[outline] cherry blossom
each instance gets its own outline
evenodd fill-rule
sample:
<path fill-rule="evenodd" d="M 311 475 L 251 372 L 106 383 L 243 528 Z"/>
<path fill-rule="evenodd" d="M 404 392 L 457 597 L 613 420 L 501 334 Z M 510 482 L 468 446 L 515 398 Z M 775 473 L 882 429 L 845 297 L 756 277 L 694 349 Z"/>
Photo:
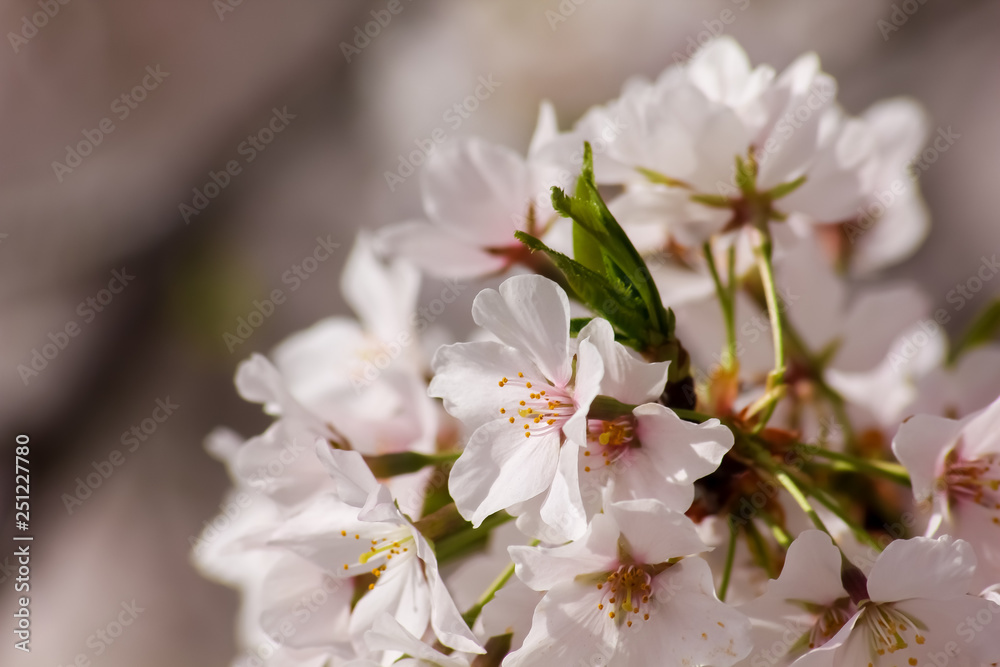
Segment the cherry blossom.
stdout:
<path fill-rule="evenodd" d="M 892 542 L 878 558 L 861 589 L 850 592 L 857 609 L 834 636 L 793 663 L 797 667 L 856 665 L 911 665 L 945 664 L 975 667 L 1000 661 L 1000 636 L 995 632 L 976 630 L 977 616 L 992 620 L 995 613 L 989 600 L 968 594 L 976 565 L 975 555 L 969 543 L 944 536 L 938 539 L 916 538 Z"/>
<path fill-rule="evenodd" d="M 606 514 L 595 516 L 583 538 L 568 545 L 552 548 L 510 547 L 518 577 L 535 590 L 546 591 L 533 616 L 532 627 L 522 647 L 505 658 L 504 667 L 562 664 L 597 664 L 613 666 L 733 665 L 750 652 L 749 622 L 741 613 L 716 599 L 708 566 L 702 559 L 686 557 L 706 549 L 689 519 L 654 500 L 611 503 Z"/>
<path fill-rule="evenodd" d="M 464 343 L 441 347 L 433 361 L 435 375 L 428 389 L 431 395 L 443 398 L 445 410 L 463 422 L 472 433 L 464 451 L 451 472 L 449 488 L 460 512 L 476 525 L 494 513 L 541 496 L 540 520 L 570 537 L 582 533 L 585 522 L 577 477 L 579 448 L 586 441 L 587 411 L 598 391 L 603 369 L 599 354 L 586 339 L 573 346 L 569 330 L 569 304 L 565 293 L 553 281 L 537 276 L 516 276 L 505 281 L 498 290 L 486 289 L 477 296 L 473 308 L 473 319 L 500 340 Z"/>
<path fill-rule="evenodd" d="M 915 415 L 902 424 L 892 443 L 893 451 L 911 474 L 914 498 L 932 513 L 929 535 L 948 533 L 966 540 L 974 545 L 980 563 L 976 579 L 981 588 L 1000 581 L 1000 436 L 1000 398 L 984 409 L 961 420 L 955 420 L 929 415 Z"/>

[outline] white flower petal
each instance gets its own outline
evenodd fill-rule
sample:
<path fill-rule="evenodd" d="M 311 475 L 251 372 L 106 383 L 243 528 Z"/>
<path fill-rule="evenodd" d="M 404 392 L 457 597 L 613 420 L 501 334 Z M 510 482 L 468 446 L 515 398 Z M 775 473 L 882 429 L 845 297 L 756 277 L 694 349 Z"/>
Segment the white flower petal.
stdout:
<path fill-rule="evenodd" d="M 564 291 L 553 281 L 536 275 L 523 275 L 510 278 L 501 284 L 499 292 L 491 289 L 484 290 L 476 297 L 473 307 L 473 318 L 477 324 L 489 330 L 504 343 L 524 353 L 535 362 L 546 378 L 561 386 L 568 384 L 572 374 L 569 329 L 570 316 L 568 299 Z"/>
<path fill-rule="evenodd" d="M 943 536 L 937 539 L 922 537 L 895 541 L 889 544 L 877 560 L 868 578 L 868 592 L 874 602 L 893 602 L 914 598 L 942 601 L 954 599 L 968 593 L 976 565 L 976 557 L 971 546 L 965 541 Z"/>
<path fill-rule="evenodd" d="M 610 516 L 601 514 L 594 517 L 583 536 L 579 539 L 564 546 L 550 547 L 511 546 L 508 550 L 515 565 L 515 571 L 519 579 L 534 590 L 543 591 L 553 588 L 563 581 L 570 580 L 581 574 L 609 571 L 617 567 L 617 541 L 620 530 Z"/>
<path fill-rule="evenodd" d="M 558 466 L 560 440 L 559 433 L 551 432 L 526 439 L 523 432 L 512 428 L 505 418 L 481 426 L 473 434 L 465 450 L 455 464 L 449 477 L 449 489 L 461 514 L 477 526 L 489 515 L 531 498 L 545 491 L 551 484 Z"/>
<path fill-rule="evenodd" d="M 578 340 L 588 340 L 598 351 L 602 360 L 604 370 L 601 382 L 601 393 L 612 397 L 626 404 L 640 404 L 657 400 L 661 394 L 666 383 L 670 362 L 649 363 L 621 344 L 614 340 L 614 331 L 610 324 L 602 318 L 595 318 L 578 333 Z"/>
<path fill-rule="evenodd" d="M 625 501 L 609 504 L 606 510 L 619 526 L 623 543 L 631 558 L 639 563 L 654 564 L 664 563 L 674 558 L 701 553 L 709 549 L 700 538 L 694 523 L 682 513 L 671 510 L 657 500 L 643 500 Z"/>

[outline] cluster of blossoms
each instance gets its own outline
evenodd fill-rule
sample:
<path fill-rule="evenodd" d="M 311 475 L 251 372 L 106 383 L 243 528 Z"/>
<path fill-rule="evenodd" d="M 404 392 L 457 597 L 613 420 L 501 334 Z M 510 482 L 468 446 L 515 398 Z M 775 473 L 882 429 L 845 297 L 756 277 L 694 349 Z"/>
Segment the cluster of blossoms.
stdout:
<path fill-rule="evenodd" d="M 236 388 L 276 419 L 268 431 L 247 440 L 223 429 L 209 436 L 209 450 L 226 464 L 234 482 L 224 512 L 194 543 L 194 560 L 206 574 L 241 590 L 236 666 L 549 666 L 996 665 L 1000 659 L 1000 349 L 988 342 L 998 319 L 993 311 L 950 347 L 927 298 L 912 286 L 855 282 L 909 256 L 925 236 L 929 218 L 907 167 L 927 136 L 927 121 L 914 102 L 891 99 L 854 118 L 837 105 L 835 82 L 807 55 L 781 73 L 751 64 L 736 43 L 721 38 L 652 81 L 629 81 L 620 98 L 587 112 L 570 131 L 561 131 L 546 104 L 526 157 L 474 138 L 439 148 L 423 171 L 424 219 L 359 237 L 345 269 L 342 292 L 358 318 L 329 318 L 285 341 L 269 359 L 256 354 L 238 368 Z M 418 308 L 420 272 L 449 280 L 441 304 L 453 302 L 467 280 L 486 282 L 472 305 L 474 340 L 456 343 Z M 873 217 L 873 204 L 888 187 L 896 196 Z"/>

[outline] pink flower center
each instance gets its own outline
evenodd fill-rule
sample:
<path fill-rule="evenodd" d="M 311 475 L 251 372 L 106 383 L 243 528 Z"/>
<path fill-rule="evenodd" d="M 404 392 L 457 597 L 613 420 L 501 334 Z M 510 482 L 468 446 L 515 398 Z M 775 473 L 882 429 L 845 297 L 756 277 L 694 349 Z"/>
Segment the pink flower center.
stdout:
<path fill-rule="evenodd" d="M 949 498 L 952 502 L 971 502 L 979 505 L 996 514 L 992 520 L 994 524 L 1000 525 L 1000 455 L 991 454 L 970 460 L 964 460 L 954 449 L 946 460 L 945 471 L 942 480 L 946 487 Z"/>
<path fill-rule="evenodd" d="M 511 388 L 511 403 L 499 409 L 500 414 L 507 416 L 509 423 L 514 427 L 524 432 L 525 439 L 533 435 L 544 435 L 554 430 L 558 432 L 574 413 L 575 409 L 572 397 L 564 388 L 558 387 L 544 379 L 528 379 L 522 372 L 518 372 L 516 378 L 503 377 L 499 382 L 500 388 Z"/>
<path fill-rule="evenodd" d="M 634 620 L 649 620 L 649 612 L 643 612 L 644 606 L 650 602 L 652 576 L 639 565 L 622 565 L 615 571 L 608 574 L 605 580 L 597 584 L 597 588 L 601 593 L 601 599 L 597 609 L 604 610 L 608 607 L 608 617 L 619 623 L 625 622 L 631 628 Z"/>
<path fill-rule="evenodd" d="M 588 420 L 588 447 L 583 453 L 585 457 L 595 457 L 594 466 L 608 466 L 629 454 L 630 449 L 638 444 L 635 435 L 635 418 L 630 415 L 625 415 L 609 421 L 594 419 Z M 592 465 L 586 465 L 584 470 L 589 473 L 592 469 Z"/>
<path fill-rule="evenodd" d="M 820 614 L 808 634 L 808 648 L 812 649 L 822 646 L 840 631 L 857 610 L 851 599 L 846 597 L 837 600 Z"/>

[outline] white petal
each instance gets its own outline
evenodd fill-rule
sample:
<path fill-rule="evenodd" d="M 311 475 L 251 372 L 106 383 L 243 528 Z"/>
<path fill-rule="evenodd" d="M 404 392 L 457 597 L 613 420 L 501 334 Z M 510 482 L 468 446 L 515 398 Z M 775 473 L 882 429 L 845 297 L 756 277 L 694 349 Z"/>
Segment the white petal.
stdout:
<path fill-rule="evenodd" d="M 910 475 L 914 496 L 918 502 L 927 502 L 933 496 L 938 479 L 943 472 L 943 462 L 946 454 L 954 445 L 962 426 L 962 422 L 929 415 L 916 415 L 901 424 L 892 442 L 892 449 L 895 456 L 906 468 Z"/>
<path fill-rule="evenodd" d="M 510 278 L 501 284 L 499 292 L 491 289 L 484 290 L 476 297 L 473 307 L 473 317 L 476 323 L 492 332 L 502 342 L 526 354 L 529 360 L 533 360 L 546 378 L 564 387 L 572 376 L 569 329 L 570 316 L 568 299 L 565 293 L 555 282 L 537 275 L 523 275 Z"/>
<path fill-rule="evenodd" d="M 587 439 L 587 418 L 592 402 L 600 392 L 604 369 L 603 362 L 598 350 L 587 340 L 581 340 L 579 344 L 577 371 L 573 396 L 575 412 L 563 426 L 563 431 L 566 437 L 582 447 L 586 445 Z"/>
<path fill-rule="evenodd" d="M 962 596 L 969 592 L 972 577 L 976 567 L 976 558 L 972 548 L 967 542 L 946 536 L 937 539 L 918 537 L 906 540 L 897 540 L 889 544 L 877 560 L 868 578 L 868 592 L 874 602 L 892 602 L 913 598 L 919 598 L 943 601 Z"/>
<path fill-rule="evenodd" d="M 423 563 L 424 573 L 429 587 L 431 612 L 430 621 L 436 635 L 443 644 L 458 650 L 473 653 L 483 653 L 484 651 L 467 625 L 440 576 L 434 551 L 424 537 L 414 531 L 417 545 L 417 552 Z"/>
<path fill-rule="evenodd" d="M 633 412 L 636 418 L 636 435 L 641 446 L 625 455 L 620 463 L 611 467 L 613 476 L 612 496 L 616 499 L 656 498 L 673 510 L 683 512 L 689 508 L 694 496 L 694 482 L 716 470 L 725 454 L 732 446 L 734 439 L 730 430 L 713 419 L 699 425 L 682 420 L 668 408 L 652 403 L 637 407 Z"/>
<path fill-rule="evenodd" d="M 622 630 L 617 657 L 626 665 L 642 667 L 685 667 L 689 665 L 710 665 L 721 667 L 733 665 L 748 655 L 752 649 L 749 620 L 737 610 L 721 602 L 715 597 L 710 569 L 702 559 L 692 558 L 683 560 L 656 577 L 653 583 L 653 595 L 649 605 L 650 620 L 633 623 L 633 627 Z"/>
<path fill-rule="evenodd" d="M 848 312 L 843 327 L 843 341 L 830 365 L 840 371 L 851 372 L 870 370 L 884 358 L 892 343 L 909 329 L 929 311 L 929 299 L 920 289 L 910 285 L 871 289 L 859 295 Z M 942 335 L 939 328 L 936 336 Z"/>
<path fill-rule="evenodd" d="M 409 330 L 408 321 L 415 308 L 420 284 L 419 272 L 412 266 L 402 261 L 396 260 L 389 263 L 382 262 L 375 254 L 373 243 L 369 233 L 359 233 L 354 247 L 346 262 L 341 283 L 341 290 L 347 303 L 357 315 L 366 330 L 373 333 L 381 340 L 392 340 L 400 334 Z"/>
<path fill-rule="evenodd" d="M 540 372 L 524 354 L 513 348 L 493 341 L 477 341 L 441 346 L 435 354 L 432 363 L 435 374 L 428 388 L 428 394 L 433 397 L 442 398 L 445 410 L 472 429 L 496 419 L 500 414 L 499 409 L 509 401 L 509 391 L 499 385 L 501 379 L 523 370 L 529 378 Z"/>
<path fill-rule="evenodd" d="M 504 269 L 509 263 L 509 259 L 500 254 L 488 252 L 442 227 L 422 221 L 410 221 L 382 228 L 376 238 L 377 243 L 387 252 L 405 258 L 426 273 L 441 278 L 465 279 L 492 274 Z"/>
<path fill-rule="evenodd" d="M 545 547 L 511 546 L 508 550 L 515 565 L 515 571 L 519 579 L 534 590 L 543 591 L 553 588 L 561 582 L 568 581 L 581 574 L 611 571 L 617 567 L 619 530 L 611 516 L 602 514 L 594 517 L 586 532 L 580 539 L 563 546 L 549 548 Z"/>
<path fill-rule="evenodd" d="M 531 629 L 521 649 L 508 655 L 504 662 L 504 667 L 551 667 L 555 665 L 606 665 L 614 652 L 616 640 L 614 625 L 607 617 L 606 612 L 599 609 L 600 597 L 594 587 L 568 581 L 555 587 L 547 593 L 535 610 Z"/>
<path fill-rule="evenodd" d="M 376 619 L 371 630 L 365 633 L 364 638 L 367 645 L 372 651 L 396 651 L 441 667 L 468 667 L 468 661 L 462 658 L 448 656 L 435 650 L 420 640 L 404 628 L 395 618 L 388 614 L 383 614 Z"/>
<path fill-rule="evenodd" d="M 589 340 L 597 349 L 603 362 L 604 371 L 601 383 L 601 393 L 613 397 L 626 404 L 639 404 L 657 400 L 661 394 L 667 380 L 669 362 L 649 363 L 618 342 L 614 340 L 614 332 L 610 324 L 602 318 L 595 318 L 578 333 L 578 340 Z"/>
<path fill-rule="evenodd" d="M 369 497 L 378 490 L 379 484 L 359 452 L 334 449 L 327 441 L 319 439 L 315 444 L 317 456 L 335 483 L 337 495 L 342 501 L 359 508 L 364 506 Z"/>
<path fill-rule="evenodd" d="M 658 501 L 645 499 L 612 503 L 606 509 L 618 524 L 622 535 L 622 540 L 630 555 L 636 562 L 655 565 L 666 562 L 670 559 L 705 552 L 708 548 L 701 539 L 693 522 L 682 513 L 673 511 Z"/>
<path fill-rule="evenodd" d="M 473 434 L 465 450 L 455 464 L 449 477 L 449 489 L 461 514 L 477 526 L 489 515 L 531 498 L 545 491 L 551 484 L 558 465 L 560 438 L 558 433 L 554 431 L 526 439 L 523 432 L 513 428 L 505 418 L 480 426 Z"/>
<path fill-rule="evenodd" d="M 970 458 L 978 457 L 982 455 L 1000 452 L 1000 398 L 998 398 L 971 419 L 962 431 L 963 443 L 962 453 L 965 457 Z"/>
<path fill-rule="evenodd" d="M 365 633 L 373 627 L 377 619 L 386 614 L 393 616 L 406 631 L 415 636 L 422 636 L 426 630 L 430 616 L 431 598 L 426 582 L 417 567 L 393 567 L 384 572 L 373 589 L 364 594 L 354 607 L 350 621 L 350 630 L 356 646 L 362 646 Z"/>
<path fill-rule="evenodd" d="M 429 218 L 456 236 L 484 248 L 519 245 L 513 235 L 515 230 L 522 227 L 531 195 L 528 171 L 523 159 L 511 150 L 476 138 L 463 138 L 436 147 L 422 173 L 422 185 L 424 208 Z"/>
<path fill-rule="evenodd" d="M 558 538 L 553 538 L 549 541 L 559 542 L 577 539 L 583 534 L 587 526 L 587 517 L 580 491 L 579 474 L 579 445 L 571 441 L 566 441 L 560 448 L 557 472 L 540 511 L 541 520 L 554 531 L 553 535 L 558 534 Z"/>

